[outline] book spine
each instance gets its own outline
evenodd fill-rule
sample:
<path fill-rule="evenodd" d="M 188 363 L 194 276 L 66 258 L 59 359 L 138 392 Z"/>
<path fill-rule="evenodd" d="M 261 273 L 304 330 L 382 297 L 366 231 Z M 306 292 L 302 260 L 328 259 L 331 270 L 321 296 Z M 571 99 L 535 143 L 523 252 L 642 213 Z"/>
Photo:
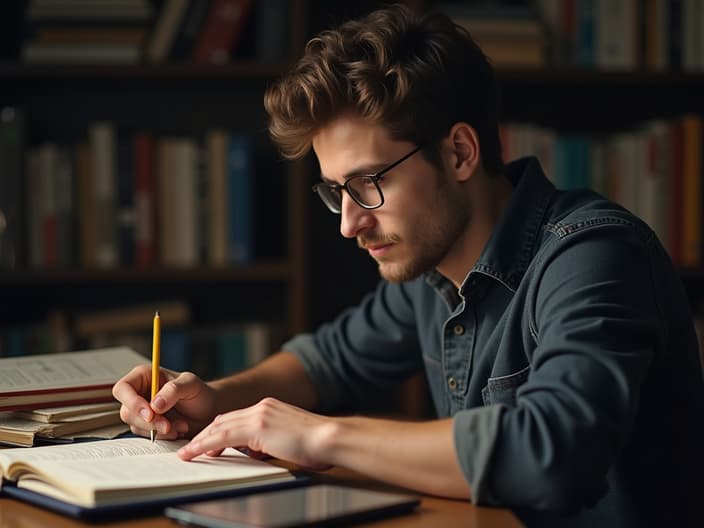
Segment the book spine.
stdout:
<path fill-rule="evenodd" d="M 219 377 L 238 372 L 247 367 L 247 345 L 245 333 L 240 329 L 232 329 L 230 330 L 225 330 L 218 336 L 217 357 L 217 374 Z"/>
<path fill-rule="evenodd" d="M 195 46 L 196 40 L 209 12 L 210 4 L 210 0 L 191 0 L 189 8 L 184 18 L 182 25 L 179 29 L 168 58 L 174 61 L 181 61 L 189 59 Z"/>
<path fill-rule="evenodd" d="M 132 137 L 128 135 L 122 135 L 118 136 L 117 151 L 117 210 L 116 214 L 117 226 L 117 242 L 120 265 L 132 266 L 135 262 L 135 206 L 134 201 L 135 191 L 134 154 Z"/>
<path fill-rule="evenodd" d="M 43 259 L 42 250 L 41 211 L 40 206 L 42 205 L 38 199 L 40 186 L 39 150 L 35 148 L 28 149 L 26 160 L 26 169 L 27 189 L 25 206 L 26 206 L 28 245 L 28 263 L 31 268 L 38 269 L 42 267 Z"/>
<path fill-rule="evenodd" d="M 251 207 L 252 197 L 251 193 L 252 161 L 251 145 L 249 138 L 242 136 L 232 136 L 229 142 L 228 162 L 229 182 L 229 258 L 231 263 L 245 263 L 250 261 L 252 257 L 252 230 Z"/>
<path fill-rule="evenodd" d="M 702 197 L 702 119 L 695 115 L 688 115 L 683 118 L 684 143 L 683 148 L 683 184 L 682 207 L 683 211 L 682 240 L 682 266 L 694 268 L 701 264 L 702 225 L 701 201 Z"/>
<path fill-rule="evenodd" d="M 148 133 L 137 133 L 134 138 L 135 205 L 135 262 L 137 266 L 146 267 L 155 265 L 157 260 L 156 233 L 156 196 L 155 163 L 155 139 Z"/>
<path fill-rule="evenodd" d="M 76 261 L 74 228 L 75 224 L 74 192 L 75 186 L 75 166 L 71 147 L 61 147 L 58 152 L 57 171 L 56 177 L 57 215 L 58 251 L 58 265 L 62 267 L 72 266 Z"/>
<path fill-rule="evenodd" d="M 672 192 L 670 197 L 671 201 L 670 210 L 670 255 L 675 265 L 682 265 L 683 243 L 683 238 L 682 234 L 683 226 L 683 216 L 682 212 L 683 194 L 683 162 L 684 138 L 683 123 L 680 121 L 674 121 L 670 126 L 670 148 L 671 186 Z"/>
<path fill-rule="evenodd" d="M 197 266 L 199 253 L 199 228 L 197 175 L 198 171 L 198 148 L 195 140 L 188 138 L 175 140 L 173 153 L 175 162 L 172 184 L 173 202 L 173 215 L 170 221 L 174 226 L 178 235 L 175 239 L 175 252 L 173 265 L 184 267 Z"/>
<path fill-rule="evenodd" d="M 94 192 L 94 181 L 91 169 L 91 153 L 88 144 L 83 143 L 76 146 L 75 153 L 75 161 L 77 185 L 77 194 L 78 204 L 77 211 L 79 227 L 78 233 L 79 243 L 79 264 L 84 268 L 89 268 L 95 265 L 96 260 L 97 242 L 96 236 Z"/>
<path fill-rule="evenodd" d="M 682 43 L 684 30 L 682 17 L 683 7 L 683 0 L 669 0 L 667 11 L 667 19 L 669 39 L 668 44 L 668 62 L 671 69 L 680 69 L 682 65 Z"/>
<path fill-rule="evenodd" d="M 179 372 L 187 371 L 191 370 L 191 362 L 189 350 L 189 341 L 187 331 L 179 329 L 166 329 L 162 331 L 161 340 L 161 364 L 166 368 Z"/>
<path fill-rule="evenodd" d="M 189 4 L 189 0 L 167 0 L 165 4 L 161 9 L 152 34 L 150 36 L 146 51 L 146 57 L 149 62 L 156 63 L 163 62 L 168 55 L 172 47 L 178 31 L 181 26 Z"/>
<path fill-rule="evenodd" d="M 175 215 L 173 202 L 172 179 L 175 170 L 174 151 L 174 140 L 170 138 L 161 138 L 157 144 L 157 216 L 158 220 L 157 227 L 159 247 L 159 260 L 163 266 L 173 266 L 176 260 L 175 251 L 177 233 L 176 228 L 172 219 Z"/>
<path fill-rule="evenodd" d="M 234 51 L 240 37 L 251 6 L 251 0 L 214 0 L 200 34 L 197 38 L 193 56 L 193 60 L 198 63 L 206 63 L 223 64 L 229 61 L 231 55 Z"/>
<path fill-rule="evenodd" d="M 114 268 L 118 262 L 116 217 L 116 136 L 115 127 L 109 123 L 97 123 L 91 126 L 90 134 L 92 165 L 92 172 L 95 184 L 94 188 L 95 196 L 95 210 L 94 217 L 96 225 L 96 260 L 94 264 L 103 268 Z"/>
<path fill-rule="evenodd" d="M 208 214 L 207 221 L 208 228 L 207 259 L 208 264 L 215 267 L 220 267 L 228 264 L 228 212 L 229 208 L 228 197 L 228 152 L 229 134 L 223 130 L 213 130 L 206 136 L 207 164 L 207 181 L 208 205 L 207 210 Z"/>
<path fill-rule="evenodd" d="M 291 3 L 287 0 L 258 0 L 256 4 L 257 8 L 256 51 L 257 59 L 267 61 L 280 61 L 285 59 L 288 53 L 290 37 L 289 26 L 290 11 Z"/>
<path fill-rule="evenodd" d="M 582 0 L 577 6 L 577 20 L 576 24 L 577 32 L 577 49 L 576 64 L 588 68 L 593 68 L 595 64 L 595 4 L 596 0 Z"/>
<path fill-rule="evenodd" d="M 637 8 L 635 0 L 596 0 L 596 18 L 597 22 L 596 41 L 596 66 L 602 69 L 635 69 L 638 64 L 637 44 L 638 40 L 638 25 Z"/>
<path fill-rule="evenodd" d="M 25 249 L 23 242 L 25 229 L 22 205 L 25 201 L 23 184 L 25 148 L 25 128 L 23 112 L 19 108 L 7 107 L 0 109 L 0 269 L 17 269 L 23 264 Z"/>
<path fill-rule="evenodd" d="M 59 257 L 58 252 L 58 245 L 57 184 L 58 147 L 52 143 L 44 143 L 39 150 L 39 178 L 40 186 L 39 191 L 41 234 L 43 260 L 40 267 L 47 268 L 55 268 L 58 264 Z"/>
<path fill-rule="evenodd" d="M 698 47 L 702 29 L 699 25 L 699 10 L 702 9 L 701 0 L 683 0 L 682 9 L 682 69 L 690 72 L 697 71 L 699 67 Z"/>

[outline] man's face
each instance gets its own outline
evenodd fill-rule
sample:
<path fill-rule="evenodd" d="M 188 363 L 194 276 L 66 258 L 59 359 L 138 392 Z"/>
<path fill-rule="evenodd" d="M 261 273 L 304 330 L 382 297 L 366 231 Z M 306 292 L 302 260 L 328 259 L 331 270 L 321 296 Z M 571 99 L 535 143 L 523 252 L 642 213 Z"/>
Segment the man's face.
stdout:
<path fill-rule="evenodd" d="M 384 204 L 378 209 L 363 209 L 342 190 L 341 233 L 344 237 L 357 239 L 358 245 L 377 261 L 381 276 L 392 282 L 408 281 L 438 266 L 468 224 L 470 212 L 456 184 L 445 172 L 430 164 L 420 152 L 407 159 L 384 175 L 379 184 L 384 197 Z M 342 185 L 350 176 L 376 173 L 411 151 L 416 146 L 409 142 L 392 140 L 383 127 L 371 125 L 352 115 L 346 115 L 337 119 L 320 131 L 313 139 L 313 147 L 319 161 L 323 178 Z"/>

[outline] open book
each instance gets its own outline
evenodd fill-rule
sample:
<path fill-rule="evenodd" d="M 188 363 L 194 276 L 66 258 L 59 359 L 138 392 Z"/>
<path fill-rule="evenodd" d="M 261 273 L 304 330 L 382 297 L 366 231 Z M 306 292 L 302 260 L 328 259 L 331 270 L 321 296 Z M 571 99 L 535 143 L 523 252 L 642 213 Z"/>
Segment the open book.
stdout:
<path fill-rule="evenodd" d="M 0 410 L 13 410 L 28 409 L 84 403 L 114 401 L 111 393 L 113 384 L 138 364 L 148 362 L 145 358 L 126 346 L 103 349 L 55 354 L 0 358 Z"/>
<path fill-rule="evenodd" d="M 112 511 L 147 504 L 167 504 L 195 498 L 203 498 L 238 488 L 295 481 L 295 477 L 286 469 L 255 459 L 229 448 L 219 457 L 201 456 L 189 462 L 182 461 L 175 453 L 186 441 L 158 441 L 153 444 L 146 438 L 125 438 L 103 441 L 41 447 L 0 450 L 0 466 L 3 481 L 2 494 L 26 499 L 77 516 L 85 509 L 112 507 Z M 78 507 L 73 512 L 67 505 Z M 43 501 L 47 497 L 54 500 Z"/>

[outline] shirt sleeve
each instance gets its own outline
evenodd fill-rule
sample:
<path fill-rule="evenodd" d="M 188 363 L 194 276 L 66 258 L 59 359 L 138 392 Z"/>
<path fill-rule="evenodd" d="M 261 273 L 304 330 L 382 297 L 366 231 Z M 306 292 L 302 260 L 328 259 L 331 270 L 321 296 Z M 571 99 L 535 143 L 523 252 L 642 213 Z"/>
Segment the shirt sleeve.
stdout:
<path fill-rule="evenodd" d="M 366 296 L 359 305 L 344 312 L 330 323 L 322 325 L 314 334 L 305 334 L 297 336 L 283 345 L 282 349 L 292 352 L 299 358 L 317 391 L 321 411 L 344 410 L 369 408 L 383 395 L 388 393 L 402 381 L 423 367 L 411 294 L 412 284 L 399 284 L 382 281 L 374 292 Z"/>
<path fill-rule="evenodd" d="M 475 500 L 555 511 L 571 511 L 593 504 L 606 492 L 608 471 L 629 437 L 637 412 L 640 387 L 655 350 L 664 340 L 647 244 L 627 229 L 614 228 L 580 235 L 555 244 L 561 249 L 546 252 L 538 263 L 540 280 L 528 288 L 527 303 L 535 346 L 529 350 L 531 369 L 528 379 L 516 392 L 516 405 L 488 418 L 482 414 L 463 418 L 462 429 L 468 433 L 456 436 L 458 455 L 466 472 L 475 471 L 467 479 L 480 484 L 475 491 Z M 493 446 L 477 450 L 471 430 L 495 431 Z M 487 464 L 473 459 L 481 456 L 477 451 L 491 458 Z M 489 426 L 475 425 L 481 420 L 490 422 Z"/>

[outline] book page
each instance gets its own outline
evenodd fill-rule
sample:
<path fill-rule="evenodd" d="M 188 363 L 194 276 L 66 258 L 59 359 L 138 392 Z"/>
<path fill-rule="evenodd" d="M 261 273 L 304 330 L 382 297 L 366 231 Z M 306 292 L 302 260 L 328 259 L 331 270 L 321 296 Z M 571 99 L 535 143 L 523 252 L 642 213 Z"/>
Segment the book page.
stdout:
<path fill-rule="evenodd" d="M 153 497 L 173 496 L 208 490 L 225 489 L 234 485 L 265 479 L 294 478 L 287 470 L 247 456 L 229 447 L 220 457 L 201 456 L 189 462 L 180 460 L 175 452 L 187 441 L 158 441 L 153 444 L 146 438 L 128 438 L 71 445 L 41 447 L 32 449 L 13 449 L 0 451 L 0 462 L 8 478 L 18 481 L 18 486 L 47 493 L 51 486 L 58 491 L 50 493 L 65 500 L 89 506 L 124 500 L 147 499 Z"/>
<path fill-rule="evenodd" d="M 6 358 L 0 358 L 0 393 L 14 393 L 22 391 L 45 390 L 63 388 L 113 384 L 136 365 L 147 362 L 146 358 L 126 347 L 116 347 L 116 348 L 88 351 Z"/>
<path fill-rule="evenodd" d="M 154 455 L 162 453 L 174 453 L 188 441 L 158 441 L 151 443 L 147 438 L 126 438 L 108 441 L 92 442 L 78 444 L 36 447 L 30 450 L 22 449 L 14 449 L 0 450 L 0 466 L 6 471 L 12 462 L 19 462 L 38 467 L 44 461 L 94 462 L 101 459 L 120 459 L 123 463 L 126 458 L 144 455 Z"/>

